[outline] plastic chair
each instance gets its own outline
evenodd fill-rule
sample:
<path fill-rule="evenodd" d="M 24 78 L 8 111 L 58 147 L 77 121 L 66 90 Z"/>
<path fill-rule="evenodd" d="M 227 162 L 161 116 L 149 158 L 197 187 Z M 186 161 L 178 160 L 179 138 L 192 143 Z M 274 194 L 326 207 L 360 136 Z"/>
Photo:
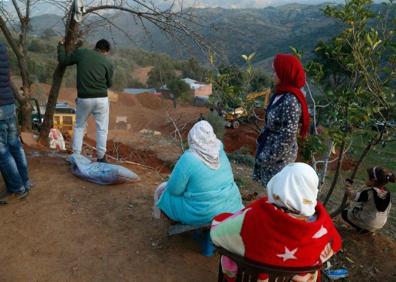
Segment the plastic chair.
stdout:
<path fill-rule="evenodd" d="M 217 248 L 218 252 L 222 255 L 226 256 L 233 260 L 238 266 L 238 271 L 236 279 L 236 282 L 257 282 L 259 274 L 264 273 L 268 274 L 270 282 L 282 282 L 291 281 L 292 277 L 298 274 L 305 273 L 314 273 L 322 268 L 322 264 L 315 266 L 294 268 L 288 267 L 283 267 L 271 266 L 258 263 L 247 259 L 238 255 L 232 253 L 222 248 Z M 221 267 L 221 260 L 219 264 L 218 282 L 225 282 L 226 280 Z"/>

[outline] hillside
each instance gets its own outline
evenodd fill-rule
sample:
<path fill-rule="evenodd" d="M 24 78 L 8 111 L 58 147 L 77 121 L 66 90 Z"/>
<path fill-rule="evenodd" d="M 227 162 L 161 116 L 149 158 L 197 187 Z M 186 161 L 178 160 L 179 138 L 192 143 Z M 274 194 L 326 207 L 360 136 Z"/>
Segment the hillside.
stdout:
<path fill-rule="evenodd" d="M 290 4 L 278 7 L 269 7 L 262 9 L 234 9 L 210 8 L 194 9 L 195 20 L 201 24 L 195 27 L 206 39 L 209 44 L 222 53 L 225 60 L 234 63 L 241 63 L 240 55 L 257 51 L 257 60 L 263 60 L 274 55 L 275 53 L 288 51 L 291 45 L 300 49 L 311 50 L 318 40 L 329 38 L 337 33 L 338 29 L 336 23 L 322 14 L 323 5 L 312 5 Z M 88 41 L 94 41 L 103 37 L 108 38 L 110 30 L 112 34 L 111 38 L 118 47 L 137 47 L 156 52 L 164 52 L 172 56 L 185 58 L 194 55 L 204 60 L 204 55 L 191 45 L 191 40 L 186 40 L 187 46 L 180 46 L 175 48 L 175 42 L 170 40 L 154 26 L 147 23 L 146 27 L 149 31 L 148 35 L 142 26 L 131 23 L 130 16 L 122 13 L 112 17 L 115 25 L 127 32 L 128 36 L 123 32 L 113 27 L 101 25 L 100 29 L 92 30 L 89 34 Z M 41 35 L 49 28 L 54 30 L 56 34 L 61 34 L 64 29 L 62 19 L 58 16 L 41 15 L 32 19 L 32 30 L 35 35 Z M 93 16 L 86 21 L 96 21 Z M 192 50 L 187 51 L 191 46 Z M 50 24 L 47 23 L 50 18 Z"/>
<path fill-rule="evenodd" d="M 309 54 L 319 40 L 329 39 L 341 30 L 341 26 L 331 19 L 323 15 L 323 9 L 325 5 L 288 4 L 280 6 L 272 6 L 260 9 L 239 9 L 207 8 L 191 9 L 194 19 L 199 25 L 193 26 L 205 39 L 208 44 L 215 50 L 219 51 L 219 55 L 223 61 L 242 65 L 241 55 L 256 52 L 257 56 L 256 62 L 261 66 L 260 61 L 268 59 L 278 52 L 288 52 L 290 45 L 304 51 Z M 164 52 L 175 58 L 189 58 L 193 56 L 204 62 L 207 58 L 192 42 L 190 38 L 183 38 L 183 43 L 172 40 L 151 24 L 145 22 L 145 28 L 133 21 L 129 15 L 121 13 L 108 15 L 113 21 L 114 25 L 110 26 L 102 21 L 96 29 L 90 30 L 87 40 L 92 42 L 102 38 L 110 38 L 118 48 L 141 48 L 147 51 Z M 64 29 L 62 17 L 54 15 L 41 15 L 32 19 L 32 29 L 34 34 L 39 36 L 49 29 L 54 30 L 56 34 L 62 34 Z M 100 19 L 95 16 L 91 16 L 86 20 L 89 24 Z M 375 3 L 372 10 L 379 10 L 381 6 Z M 111 39 L 108 33 L 112 34 Z"/>

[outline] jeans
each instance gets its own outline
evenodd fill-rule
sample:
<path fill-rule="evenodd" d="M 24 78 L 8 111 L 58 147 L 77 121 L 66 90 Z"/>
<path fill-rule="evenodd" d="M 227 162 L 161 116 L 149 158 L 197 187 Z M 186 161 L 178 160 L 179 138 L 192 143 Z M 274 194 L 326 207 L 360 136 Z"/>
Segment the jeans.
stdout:
<path fill-rule="evenodd" d="M 0 120 L 0 170 L 6 184 L 7 192 L 12 193 L 22 193 L 31 187 L 28 174 L 28 165 L 25 153 L 19 138 L 16 116 L 12 114 L 9 118 Z"/>
<path fill-rule="evenodd" d="M 76 112 L 76 124 L 74 128 L 73 137 L 73 154 L 81 154 L 83 142 L 84 133 L 89 115 L 91 114 L 94 116 L 96 123 L 96 140 L 97 158 L 100 159 L 104 157 L 106 152 L 107 137 L 108 133 L 109 115 L 109 102 L 107 97 L 103 98 L 88 98 L 84 99 L 78 98 L 76 102 L 77 103 Z"/>

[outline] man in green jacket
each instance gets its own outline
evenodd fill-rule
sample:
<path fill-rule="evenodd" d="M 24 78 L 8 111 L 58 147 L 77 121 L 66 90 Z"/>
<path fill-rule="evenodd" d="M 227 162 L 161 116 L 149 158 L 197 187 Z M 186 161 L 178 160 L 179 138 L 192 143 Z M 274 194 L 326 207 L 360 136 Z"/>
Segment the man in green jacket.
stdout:
<path fill-rule="evenodd" d="M 58 59 L 59 63 L 66 66 L 77 64 L 77 84 L 78 96 L 76 100 L 76 123 L 73 134 L 73 154 L 81 154 L 84 133 L 88 117 L 92 114 L 96 122 L 96 138 L 97 162 L 107 162 L 105 157 L 109 119 L 109 104 L 107 90 L 112 86 L 113 66 L 107 57 L 110 50 L 110 44 L 107 40 L 103 39 L 97 42 L 94 50 L 80 48 L 68 54 L 65 52 L 65 48 L 62 41 L 58 47 Z"/>

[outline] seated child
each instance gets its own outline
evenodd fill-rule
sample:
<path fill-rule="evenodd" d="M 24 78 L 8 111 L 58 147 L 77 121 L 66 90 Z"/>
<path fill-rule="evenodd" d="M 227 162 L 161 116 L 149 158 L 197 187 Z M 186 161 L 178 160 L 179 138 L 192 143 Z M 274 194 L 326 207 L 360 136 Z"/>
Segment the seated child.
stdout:
<path fill-rule="evenodd" d="M 234 253 L 260 263 L 273 266 L 286 267 L 304 267 L 313 266 L 323 263 L 341 248 L 341 239 L 329 215 L 321 203 L 317 203 L 318 185 L 318 176 L 312 167 L 303 163 L 294 163 L 288 165 L 272 178 L 267 185 L 268 196 L 254 202 L 236 214 L 223 214 L 216 217 L 212 224 L 211 237 L 214 244 Z M 237 274 L 237 265 L 227 257 L 222 257 L 222 268 L 228 281 L 233 281 Z M 294 277 L 292 281 L 317 281 L 318 273 L 314 274 L 302 274 Z M 259 281 L 267 281 L 268 276 L 264 273 L 259 276 Z"/>
<path fill-rule="evenodd" d="M 391 192 L 384 186 L 390 182 L 395 182 L 395 177 L 392 173 L 387 171 L 380 167 L 375 167 L 367 170 L 368 176 L 366 183 L 367 188 L 360 192 L 353 193 L 351 189 L 351 182 L 347 187 L 348 191 L 347 191 L 349 198 L 353 199 L 349 207 L 344 210 L 341 217 L 348 223 L 362 233 L 373 232 L 382 228 L 385 224 L 391 208 Z"/>

